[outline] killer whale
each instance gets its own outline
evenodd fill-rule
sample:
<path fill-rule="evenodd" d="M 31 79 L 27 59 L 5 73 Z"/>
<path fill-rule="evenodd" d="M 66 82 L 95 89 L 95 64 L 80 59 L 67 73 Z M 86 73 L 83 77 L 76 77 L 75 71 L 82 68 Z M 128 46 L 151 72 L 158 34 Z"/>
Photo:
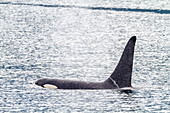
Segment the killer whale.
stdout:
<path fill-rule="evenodd" d="M 131 80 L 133 65 L 133 61 L 134 51 L 136 40 L 136 36 L 132 36 L 129 40 L 125 47 L 125 48 L 119 62 L 116 67 L 112 74 L 105 81 L 101 82 L 92 82 L 80 81 L 68 80 L 54 79 L 50 79 L 46 78 L 40 79 L 35 82 L 36 85 L 41 86 L 45 88 L 58 89 L 121 89 L 121 87 L 124 91 L 127 90 L 128 90 L 132 88 L 131 84 Z"/>

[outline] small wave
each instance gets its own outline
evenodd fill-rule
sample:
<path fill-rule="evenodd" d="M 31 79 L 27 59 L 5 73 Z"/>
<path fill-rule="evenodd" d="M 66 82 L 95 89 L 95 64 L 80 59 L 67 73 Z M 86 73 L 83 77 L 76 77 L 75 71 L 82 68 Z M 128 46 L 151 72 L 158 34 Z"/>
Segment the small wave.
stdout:
<path fill-rule="evenodd" d="M 14 70 L 20 69 L 24 71 L 37 69 L 41 69 L 42 68 L 35 65 L 32 65 L 28 66 L 24 65 L 14 66 L 15 65 L 10 66 L 6 66 L 2 65 L 4 66 L 0 66 L 0 69 L 16 69 Z"/>

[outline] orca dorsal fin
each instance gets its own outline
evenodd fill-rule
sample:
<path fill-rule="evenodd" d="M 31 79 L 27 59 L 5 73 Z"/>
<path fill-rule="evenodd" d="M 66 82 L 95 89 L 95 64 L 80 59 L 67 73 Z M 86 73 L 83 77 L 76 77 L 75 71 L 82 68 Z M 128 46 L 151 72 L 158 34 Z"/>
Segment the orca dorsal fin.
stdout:
<path fill-rule="evenodd" d="M 117 88 L 130 87 L 131 87 L 131 78 L 132 74 L 133 62 L 134 49 L 136 40 L 136 36 L 132 36 L 134 37 L 131 37 L 126 46 L 125 47 L 125 48 L 119 62 L 114 71 L 111 75 L 106 81 L 106 82 L 110 82 L 109 81 L 113 83 L 114 83 L 114 86 L 115 84 Z"/>

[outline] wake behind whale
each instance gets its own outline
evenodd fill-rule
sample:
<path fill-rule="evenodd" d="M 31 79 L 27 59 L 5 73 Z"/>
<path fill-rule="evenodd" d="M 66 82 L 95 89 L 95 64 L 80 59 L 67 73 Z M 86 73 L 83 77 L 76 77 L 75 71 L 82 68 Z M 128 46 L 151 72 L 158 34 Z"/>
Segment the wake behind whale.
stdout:
<path fill-rule="evenodd" d="M 41 86 L 45 88 L 58 89 L 121 89 L 125 91 L 128 90 L 128 91 L 132 89 L 131 83 L 131 79 L 133 66 L 133 60 L 135 44 L 136 40 L 136 36 L 134 36 L 130 38 L 130 39 L 125 47 L 125 48 L 118 64 L 113 72 L 110 76 L 109 78 L 102 82 L 91 82 L 79 81 L 69 80 L 51 79 L 45 78 L 37 80 L 35 83 L 36 85 Z"/>

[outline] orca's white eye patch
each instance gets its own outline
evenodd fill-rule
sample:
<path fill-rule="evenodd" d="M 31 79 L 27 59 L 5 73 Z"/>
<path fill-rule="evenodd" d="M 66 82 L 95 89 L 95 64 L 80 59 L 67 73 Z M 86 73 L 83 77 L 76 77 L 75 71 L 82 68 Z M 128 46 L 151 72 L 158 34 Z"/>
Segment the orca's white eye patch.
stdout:
<path fill-rule="evenodd" d="M 43 87 L 45 88 L 54 89 L 58 89 L 58 87 L 54 85 L 50 84 L 44 84 Z"/>

